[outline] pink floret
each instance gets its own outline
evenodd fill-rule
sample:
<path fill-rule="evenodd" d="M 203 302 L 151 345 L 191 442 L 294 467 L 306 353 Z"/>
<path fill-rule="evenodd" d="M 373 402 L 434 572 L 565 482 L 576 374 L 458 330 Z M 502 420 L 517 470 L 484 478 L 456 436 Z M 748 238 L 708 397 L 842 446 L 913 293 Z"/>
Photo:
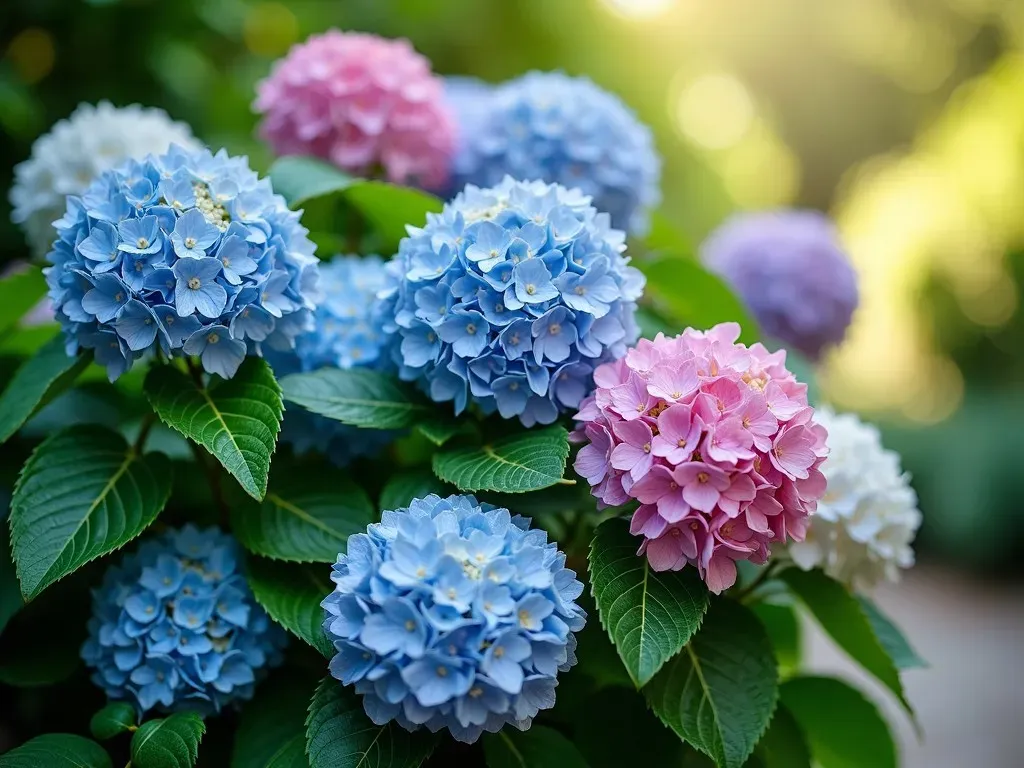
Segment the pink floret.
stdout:
<path fill-rule="evenodd" d="M 264 116 L 259 132 L 278 155 L 310 155 L 328 160 L 344 170 L 361 175 L 376 175 L 379 169 L 389 181 L 436 190 L 445 186 L 455 143 L 455 125 L 443 98 L 443 82 L 432 73 L 428 60 L 416 52 L 407 40 L 390 40 L 371 35 L 332 30 L 293 47 L 286 57 L 276 63 L 269 77 L 259 83 L 254 109 Z"/>
<path fill-rule="evenodd" d="M 595 372 L 596 391 L 581 403 L 576 437 L 587 443 L 576 458 L 576 471 L 587 480 L 602 506 L 615 506 L 634 500 L 641 502 L 631 521 L 631 532 L 642 539 L 638 554 L 646 555 L 654 571 L 677 570 L 693 564 L 712 591 L 717 594 L 735 584 L 737 560 L 765 563 L 772 542 L 803 541 L 810 517 L 825 491 L 825 479 L 819 469 L 827 454 L 825 429 L 813 421 L 814 410 L 807 403 L 806 388 L 785 368 L 785 351 L 770 353 L 759 343 L 749 347 L 736 342 L 741 328 L 728 322 L 703 333 L 688 329 L 678 337 L 641 340 L 623 359 L 600 366 Z"/>

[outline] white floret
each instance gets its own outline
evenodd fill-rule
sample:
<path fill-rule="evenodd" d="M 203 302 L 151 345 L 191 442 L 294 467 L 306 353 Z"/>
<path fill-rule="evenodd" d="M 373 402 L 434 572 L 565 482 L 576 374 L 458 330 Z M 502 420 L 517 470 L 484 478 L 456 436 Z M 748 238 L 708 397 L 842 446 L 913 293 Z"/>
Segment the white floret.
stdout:
<path fill-rule="evenodd" d="M 882 580 L 898 581 L 901 570 L 914 565 L 914 553 L 911 545 L 922 519 L 908 475 L 902 472 L 898 454 L 883 447 L 880 434 L 876 427 L 862 422 L 853 414 L 837 414 L 826 408 L 818 408 L 814 417 L 828 432 L 829 455 L 821 468 L 828 482 L 826 495 L 820 500 L 805 541 L 791 544 L 788 550 L 798 566 L 807 569 L 820 566 L 831 576 L 861 590 L 869 590 Z"/>
<path fill-rule="evenodd" d="M 82 194 L 95 177 L 129 159 L 142 160 L 147 154 L 162 154 L 174 143 L 188 149 L 197 149 L 201 146 L 185 123 L 173 121 L 163 110 L 132 105 L 120 108 L 104 101 L 96 105 L 81 104 L 69 118 L 58 121 L 49 131 L 34 142 L 30 157 L 15 167 L 15 180 L 9 194 L 14 222 L 20 224 L 34 253 L 39 256 L 47 253 L 56 235 L 51 224 L 65 212 L 65 196 Z"/>

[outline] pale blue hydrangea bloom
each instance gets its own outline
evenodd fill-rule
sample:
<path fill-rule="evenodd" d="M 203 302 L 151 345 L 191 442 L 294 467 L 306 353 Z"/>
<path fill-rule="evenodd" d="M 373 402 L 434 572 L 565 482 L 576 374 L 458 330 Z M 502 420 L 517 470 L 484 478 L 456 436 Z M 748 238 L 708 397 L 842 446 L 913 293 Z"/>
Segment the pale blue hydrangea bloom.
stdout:
<path fill-rule="evenodd" d="M 780 210 L 736 215 L 714 231 L 701 248 L 701 258 L 708 268 L 721 276 L 739 294 L 767 335 L 800 352 L 812 360 L 818 360 L 826 348 L 842 341 L 859 301 L 857 277 L 832 221 L 820 212 L 809 210 Z"/>
<path fill-rule="evenodd" d="M 446 84 L 446 98 L 458 118 L 459 146 L 453 165 L 453 188 L 458 189 L 468 182 L 483 187 L 497 185 L 505 175 L 527 180 L 537 179 L 578 189 L 591 196 L 597 209 L 610 215 L 614 227 L 643 234 L 648 227 L 648 212 L 659 204 L 661 161 L 654 146 L 652 133 L 620 99 L 583 77 L 572 77 L 560 72 L 533 72 L 492 88 L 481 82 L 459 77 Z"/>
<path fill-rule="evenodd" d="M 88 624 L 89 636 L 82 649 L 82 658 L 93 670 L 92 680 L 113 700 L 130 702 L 142 714 L 150 710 L 216 712 L 229 703 L 251 698 L 256 681 L 271 667 L 280 663 L 287 636 L 256 603 L 241 571 L 241 550 L 234 539 L 214 528 L 202 530 L 190 525 L 145 541 L 107 571 L 100 587 L 93 592 L 93 615 Z"/>
<path fill-rule="evenodd" d="M 542 182 L 519 182 L 509 178 L 486 191 L 470 185 L 438 214 L 429 214 L 424 228 L 410 228 L 395 258 L 387 265 L 391 285 L 380 294 L 388 313 L 387 331 L 392 335 L 392 355 L 404 380 L 417 381 L 436 402 L 453 401 L 458 414 L 471 398 L 486 412 L 498 410 L 504 418 L 518 417 L 525 426 L 555 421 L 559 412 L 575 409 L 592 385 L 593 370 L 600 364 L 621 357 L 639 334 L 634 317 L 645 279 L 625 255 L 624 233 L 611 228 L 607 214 L 599 213 L 581 192 Z"/>
<path fill-rule="evenodd" d="M 291 373 L 313 371 L 324 367 L 349 368 L 362 367 L 378 370 L 388 365 L 389 361 L 383 350 L 384 341 L 382 309 L 375 296 L 385 285 L 384 263 L 379 257 L 374 255 L 361 258 L 357 256 L 340 256 L 320 264 L 320 288 L 323 297 L 316 310 L 313 329 L 297 337 L 294 352 L 268 354 L 268 360 L 279 378 Z M 298 454 L 317 452 L 325 455 L 338 466 L 345 466 L 354 458 L 374 455 L 395 439 L 397 433 L 390 430 L 358 429 L 289 404 L 282 426 L 281 441 L 291 445 Z"/>
<path fill-rule="evenodd" d="M 230 379 L 247 354 L 262 354 L 265 349 L 290 350 L 297 335 L 310 327 L 317 294 L 317 258 L 297 213 L 289 211 L 282 197 L 273 194 L 269 180 L 258 178 L 244 158 L 174 147 L 166 154 L 128 162 L 99 176 L 81 197 L 68 196 L 65 216 L 55 223 L 58 238 L 48 256 L 47 279 L 55 313 L 64 330 L 69 355 L 82 348 L 91 349 L 112 381 L 131 368 L 135 360 L 160 350 L 168 356 L 199 355 L 206 371 Z"/>
<path fill-rule="evenodd" d="M 338 651 L 329 664 L 332 675 L 362 695 L 365 712 L 379 726 L 393 720 L 409 731 L 423 725 L 433 732 L 447 728 L 458 741 L 470 742 L 509 723 L 525 731 L 539 711 L 554 706 L 557 675 L 575 664 L 576 633 L 583 628 L 587 615 L 576 602 L 584 587 L 565 566 L 565 557 L 542 529 L 529 529 L 530 521 L 462 494 L 442 499 L 434 494 L 413 501 L 409 508 L 384 512 L 380 523 L 370 525 L 366 534 L 353 534 L 332 572 L 335 590 L 321 603 L 327 612 L 323 627 Z"/>

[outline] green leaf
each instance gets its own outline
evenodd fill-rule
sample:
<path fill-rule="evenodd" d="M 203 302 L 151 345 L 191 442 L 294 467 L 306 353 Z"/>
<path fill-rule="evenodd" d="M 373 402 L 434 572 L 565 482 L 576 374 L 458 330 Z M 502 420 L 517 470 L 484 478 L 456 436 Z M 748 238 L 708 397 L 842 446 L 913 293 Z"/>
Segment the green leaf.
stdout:
<path fill-rule="evenodd" d="M 861 605 L 842 584 L 828 576 L 819 569 L 804 571 L 798 568 L 787 568 L 779 576 L 807 608 L 828 635 L 853 659 L 888 688 L 913 718 L 913 711 L 905 696 L 897 668 L 877 637 Z"/>
<path fill-rule="evenodd" d="M 473 434 L 474 430 L 472 423 L 464 421 L 457 421 L 451 418 L 435 416 L 432 420 L 417 423 L 416 427 L 430 442 L 437 446 L 441 446 L 456 436 L 464 434 Z"/>
<path fill-rule="evenodd" d="M 676 655 L 699 629 L 708 605 L 708 591 L 694 568 L 663 572 L 651 571 L 647 557 L 637 557 L 637 539 L 629 533 L 629 523 L 626 519 L 616 518 L 605 521 L 597 529 L 590 549 L 589 566 L 591 588 L 601 620 L 637 689 L 646 685 L 670 658 Z"/>
<path fill-rule="evenodd" d="M 281 384 L 285 399 L 301 406 L 312 412 L 358 427 L 381 429 L 397 429 L 411 427 L 433 415 L 438 406 L 430 404 L 413 388 L 379 372 L 360 369 L 323 368 L 309 373 L 292 374 L 283 378 Z"/>
<path fill-rule="evenodd" d="M 482 446 L 453 449 L 436 453 L 433 458 L 433 469 L 440 478 L 465 491 L 490 491 L 519 493 L 541 489 L 559 483 L 572 485 L 575 481 L 562 479 L 569 451 L 568 434 L 560 425 L 511 435 Z"/>
<path fill-rule="evenodd" d="M 19 368 L 0 397 L 0 443 L 5 442 L 40 408 L 70 386 L 78 376 L 90 364 L 90 356 L 84 354 L 73 357 L 68 356 L 65 350 L 63 337 L 59 336 L 51 340 Z"/>
<path fill-rule="evenodd" d="M 805 737 L 794 717 L 781 702 L 776 709 L 768 729 L 756 748 L 755 753 L 765 768 L 811 768 L 811 758 Z"/>
<path fill-rule="evenodd" d="M 45 295 L 47 288 L 44 276 L 38 267 L 32 266 L 0 280 L 0 335 L 14 325 Z"/>
<path fill-rule="evenodd" d="M 326 162 L 309 157 L 287 156 L 274 161 L 269 173 L 275 191 L 285 197 L 292 208 L 316 203 L 318 209 L 332 198 L 343 199 L 367 220 L 381 239 L 381 251 L 391 253 L 397 250 L 397 244 L 406 234 L 405 225 L 423 226 L 427 212 L 440 212 L 444 203 L 436 197 L 418 190 L 378 181 L 350 177 Z"/>
<path fill-rule="evenodd" d="M 785 674 L 795 672 L 800 665 L 802 642 L 801 629 L 798 615 L 792 606 L 765 602 L 760 602 L 750 607 L 761 621 L 768 633 L 781 671 Z"/>
<path fill-rule="evenodd" d="M 712 601 L 702 627 L 687 646 L 643 689 L 655 714 L 684 740 L 712 758 L 720 768 L 739 768 L 749 757 L 768 724 L 776 704 L 778 693 L 777 670 L 769 639 L 759 621 L 746 607 L 727 599 Z"/>
<path fill-rule="evenodd" d="M 720 278 L 706 270 L 696 261 L 676 256 L 666 256 L 650 261 L 638 261 L 634 263 L 647 277 L 646 294 L 663 315 L 672 320 L 681 330 L 688 325 L 699 330 L 705 330 L 718 323 L 731 321 L 740 323 L 742 330 L 740 341 L 749 344 L 759 339 L 758 327 L 741 302 Z"/>
<path fill-rule="evenodd" d="M 94 737 L 100 740 L 108 740 L 122 733 L 130 731 L 137 723 L 136 713 L 133 706 L 125 702 L 111 702 L 101 709 L 90 719 L 90 730 Z"/>
<path fill-rule="evenodd" d="M 822 677 L 802 677 L 789 680 L 781 686 L 781 700 L 799 725 L 805 736 L 815 763 L 822 768 L 896 768 L 898 763 L 896 749 L 887 724 L 874 705 L 859 692 L 837 679 Z"/>
<path fill-rule="evenodd" d="M 496 733 L 486 733 L 483 737 L 483 745 L 488 768 L 587 768 L 587 762 L 571 741 L 554 729 L 539 725 L 535 725 L 524 732 L 511 727 L 506 727 Z"/>
<path fill-rule="evenodd" d="M 10 520 L 12 548 L 23 597 L 28 602 L 48 586 L 86 563 L 121 547 L 150 525 L 166 504 L 171 490 L 171 470 L 169 460 L 161 454 L 140 455 L 118 434 L 97 426 L 80 425 L 55 433 L 38 447 L 23 468 L 15 489 Z"/>
<path fill-rule="evenodd" d="M 345 197 L 371 224 L 382 241 L 380 248 L 383 253 L 395 253 L 401 240 L 407 235 L 406 226 L 425 226 L 427 212 L 437 213 L 443 209 L 443 202 L 438 198 L 419 190 L 378 181 L 366 180 L 349 186 L 345 191 Z"/>
<path fill-rule="evenodd" d="M 903 670 L 917 668 L 928 668 L 928 663 L 914 649 L 896 624 L 878 608 L 874 602 L 864 596 L 856 596 L 877 638 L 892 660 L 898 670 Z"/>
<path fill-rule="evenodd" d="M 109 755 L 100 745 L 88 739 L 73 734 L 53 733 L 39 736 L 0 756 L 0 768 L 110 768 L 112 764 Z"/>
<path fill-rule="evenodd" d="M 293 210 L 314 198 L 335 194 L 344 190 L 357 180 L 341 171 L 335 166 L 318 159 L 302 156 L 285 156 L 277 159 L 270 168 L 269 173 L 274 192 L 283 196 Z"/>
<path fill-rule="evenodd" d="M 145 380 L 144 390 L 154 409 L 164 423 L 207 449 L 239 483 L 246 492 L 261 501 L 266 493 L 268 474 L 283 411 L 281 391 L 268 364 L 260 358 L 248 357 L 231 380 L 223 380 L 218 377 L 202 389 L 188 376 L 176 368 L 166 365 L 152 367 Z"/>
<path fill-rule="evenodd" d="M 248 582 L 256 600 L 273 620 L 328 657 L 334 654 L 333 646 L 324 633 L 322 627 L 324 612 L 320 605 L 321 601 L 333 591 L 333 585 L 330 579 L 330 567 L 322 565 L 314 566 L 282 563 L 264 558 L 250 558 L 248 565 Z"/>
<path fill-rule="evenodd" d="M 335 679 L 327 677 L 319 685 L 310 704 L 306 724 L 307 750 L 310 768 L 415 768 L 423 763 L 433 750 L 435 738 L 423 728 L 411 734 L 392 721 L 383 726 L 374 725 L 365 714 L 361 697 L 349 686 L 343 686 Z"/>
<path fill-rule="evenodd" d="M 649 231 L 643 240 L 648 250 L 658 252 L 669 253 L 692 260 L 695 256 L 693 244 L 669 219 L 662 210 L 652 210 L 650 214 L 650 224 Z"/>
<path fill-rule="evenodd" d="M 231 524 L 237 538 L 251 552 L 271 558 L 290 561 L 334 563 L 339 552 L 344 551 L 350 534 L 365 530 L 367 525 L 375 520 L 375 511 L 365 492 L 343 474 L 305 476 L 293 474 L 280 480 L 272 479 L 270 490 L 262 504 L 237 504 L 231 510 Z"/>
<path fill-rule="evenodd" d="M 311 690 L 316 686 L 316 680 L 295 679 L 294 670 L 287 670 L 258 685 L 253 699 L 243 705 L 239 725 L 235 737 L 231 768 L 309 768 L 306 756 L 305 718 Z"/>
<path fill-rule="evenodd" d="M 432 493 L 442 496 L 447 495 L 445 484 L 434 475 L 431 471 L 424 468 L 417 468 L 395 473 L 387 481 L 381 491 L 378 507 L 382 510 L 394 510 L 407 507 L 413 499 L 422 498 Z"/>
<path fill-rule="evenodd" d="M 163 719 L 150 720 L 143 723 L 133 735 L 131 743 L 131 754 L 132 768 L 192 768 L 197 761 L 199 744 L 205 731 L 205 726 L 200 716 L 194 712 L 180 712 Z"/>

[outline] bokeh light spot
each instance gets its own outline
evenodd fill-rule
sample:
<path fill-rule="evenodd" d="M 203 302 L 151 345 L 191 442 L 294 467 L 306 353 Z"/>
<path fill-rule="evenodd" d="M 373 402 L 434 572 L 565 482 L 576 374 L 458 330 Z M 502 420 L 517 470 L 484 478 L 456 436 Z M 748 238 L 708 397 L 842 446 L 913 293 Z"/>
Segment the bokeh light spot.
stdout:
<path fill-rule="evenodd" d="M 674 102 L 670 105 L 677 128 L 689 140 L 707 149 L 725 149 L 738 143 L 749 131 L 755 115 L 754 103 L 746 86 L 735 76 L 725 73 L 709 73 L 698 77 L 685 84 L 670 97 Z"/>
<path fill-rule="evenodd" d="M 7 57 L 22 80 L 28 84 L 37 83 L 49 74 L 55 64 L 55 47 L 52 35 L 44 29 L 32 27 L 24 30 L 14 37 L 7 48 Z"/>
<path fill-rule="evenodd" d="M 298 22 L 295 15 L 287 6 L 277 2 L 262 2 L 254 5 L 245 18 L 243 29 L 243 38 L 248 49 L 254 54 L 270 57 L 276 57 L 285 53 L 298 39 Z"/>
<path fill-rule="evenodd" d="M 601 0 L 602 5 L 618 16 L 630 19 L 651 19 L 667 12 L 676 4 L 676 0 Z"/>

